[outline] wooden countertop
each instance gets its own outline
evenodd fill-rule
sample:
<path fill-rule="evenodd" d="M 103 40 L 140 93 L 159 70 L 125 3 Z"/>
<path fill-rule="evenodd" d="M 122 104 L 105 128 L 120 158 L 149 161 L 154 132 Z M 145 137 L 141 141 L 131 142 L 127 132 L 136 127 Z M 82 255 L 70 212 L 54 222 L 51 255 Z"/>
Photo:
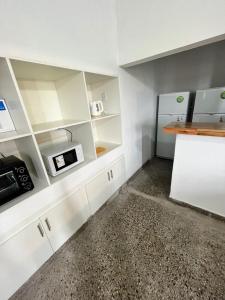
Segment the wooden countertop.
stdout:
<path fill-rule="evenodd" d="M 195 135 L 212 136 L 225 137 L 225 123 L 221 122 L 215 123 L 205 123 L 197 122 L 187 123 L 177 122 L 173 122 L 168 124 L 168 125 L 164 127 L 164 132 L 168 134 L 184 134 Z"/>

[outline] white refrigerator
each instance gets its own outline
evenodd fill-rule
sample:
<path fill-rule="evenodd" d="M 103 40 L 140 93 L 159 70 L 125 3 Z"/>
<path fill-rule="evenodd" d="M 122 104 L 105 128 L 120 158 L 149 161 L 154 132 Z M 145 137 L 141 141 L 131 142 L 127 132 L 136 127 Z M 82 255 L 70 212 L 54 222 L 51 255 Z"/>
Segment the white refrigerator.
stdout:
<path fill-rule="evenodd" d="M 174 155 L 175 147 L 176 136 L 171 134 L 164 134 L 163 128 L 171 122 L 187 122 L 187 117 L 189 105 L 190 92 L 179 92 L 181 93 L 160 94 L 158 100 L 158 108 L 157 123 L 156 152 L 156 156 L 169 159 L 173 159 Z"/>
<path fill-rule="evenodd" d="M 225 122 L 225 87 L 219 87 L 221 88 L 216 88 L 204 90 L 198 90 L 196 93 L 192 122 Z"/>

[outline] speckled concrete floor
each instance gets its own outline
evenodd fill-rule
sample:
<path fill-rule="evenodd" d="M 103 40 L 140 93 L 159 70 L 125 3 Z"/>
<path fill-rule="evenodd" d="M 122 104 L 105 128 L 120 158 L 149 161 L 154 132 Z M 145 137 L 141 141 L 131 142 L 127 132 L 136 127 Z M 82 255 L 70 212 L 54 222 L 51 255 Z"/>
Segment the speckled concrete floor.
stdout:
<path fill-rule="evenodd" d="M 171 179 L 172 171 L 172 166 L 173 164 L 171 160 L 155 158 L 143 168 L 140 172 L 129 181 L 128 186 L 136 190 L 149 195 L 161 197 L 169 197 Z"/>
<path fill-rule="evenodd" d="M 102 299 L 152 299 L 225 299 L 225 223 L 199 213 L 189 208 L 183 207 L 165 200 L 169 187 L 171 167 L 167 161 L 154 160 L 152 164 L 147 165 L 128 185 L 116 199 L 109 203 L 93 216 L 81 231 L 73 236 L 12 298 L 25 300 L 42 299 L 77 299 L 81 300 Z M 145 197 L 129 192 L 129 186 L 140 191 L 148 192 Z M 144 184 L 155 186 L 148 187 Z"/>

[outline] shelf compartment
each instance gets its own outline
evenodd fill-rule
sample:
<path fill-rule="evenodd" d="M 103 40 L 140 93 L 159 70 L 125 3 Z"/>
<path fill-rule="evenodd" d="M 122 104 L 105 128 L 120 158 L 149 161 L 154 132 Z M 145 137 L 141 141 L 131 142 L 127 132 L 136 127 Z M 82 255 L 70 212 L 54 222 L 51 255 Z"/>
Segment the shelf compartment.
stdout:
<path fill-rule="evenodd" d="M 55 183 L 69 175 L 73 173 L 77 170 L 86 165 L 90 162 L 96 159 L 95 149 L 94 142 L 92 134 L 92 130 L 91 123 L 89 122 L 83 124 L 66 127 L 67 130 L 71 131 L 72 135 L 72 141 L 79 143 L 82 145 L 84 156 L 84 162 L 74 167 L 69 170 L 54 177 L 50 176 L 49 177 L 51 184 Z M 40 151 L 40 152 L 48 146 L 65 142 L 66 143 L 71 141 L 71 134 L 67 131 L 62 129 L 58 129 L 60 130 L 51 131 L 35 135 Z"/>
<path fill-rule="evenodd" d="M 74 124 L 90 120 L 90 114 L 88 106 L 84 76 L 84 73 L 79 71 L 67 69 L 32 63 L 14 60 L 11 60 L 11 62 L 24 103 L 34 132 L 40 132 L 54 129 L 59 126 Z"/>
<path fill-rule="evenodd" d="M 41 191 L 49 185 L 43 185 L 43 181 L 38 179 L 36 176 L 32 176 L 32 174 L 31 173 L 32 180 L 35 187 L 34 189 L 17 197 L 12 200 L 8 202 L 3 205 L 0 206 L 0 214 L 5 211 L 11 208 L 12 207 L 17 205 L 23 201 L 35 195 Z"/>
<path fill-rule="evenodd" d="M 9 140 L 12 136 L 17 137 L 30 133 L 30 129 L 24 110 L 21 100 L 17 92 L 16 85 L 12 72 L 11 67 L 7 60 L 4 58 L 0 58 L 0 99 L 4 99 L 7 105 L 9 112 L 14 124 L 16 130 L 4 133 L 0 133 L 0 141 L 6 141 L 9 136 Z"/>
<path fill-rule="evenodd" d="M 120 115 L 118 114 L 108 114 L 104 113 L 100 116 L 94 117 L 92 116 L 91 120 L 94 121 L 102 120 L 103 119 L 112 118 Z"/>
<path fill-rule="evenodd" d="M 102 75 L 91 73 L 85 72 L 85 79 L 87 88 L 87 92 L 89 105 L 90 107 L 91 102 L 100 100 L 103 102 L 104 110 L 105 114 L 111 115 L 112 114 L 119 114 L 120 112 L 120 103 L 119 86 L 118 79 L 117 77 Z"/>
<path fill-rule="evenodd" d="M 13 205 L 19 201 L 25 199 L 38 192 L 49 185 L 47 174 L 44 169 L 42 163 L 41 163 L 39 154 L 35 145 L 35 142 L 32 136 L 25 137 L 18 138 L 18 139 L 0 143 L 0 152 L 7 156 L 14 155 L 24 161 L 28 169 L 30 175 L 35 186 L 33 190 L 22 195 L 3 205 L 3 210 L 6 206 L 8 207 Z"/>
<path fill-rule="evenodd" d="M 122 141 L 121 132 L 121 121 L 120 116 L 115 116 L 112 118 L 108 118 L 95 121 L 92 122 L 94 141 L 95 143 L 95 147 L 103 147 L 107 150 L 97 155 L 98 157 L 103 155 L 104 154 L 109 152 L 121 145 Z"/>
<path fill-rule="evenodd" d="M 100 153 L 96 153 L 97 157 L 98 158 L 104 155 L 117 148 L 121 146 L 121 144 L 111 143 L 104 141 L 96 141 L 95 143 L 95 147 L 102 147 L 106 148 L 106 150 Z"/>

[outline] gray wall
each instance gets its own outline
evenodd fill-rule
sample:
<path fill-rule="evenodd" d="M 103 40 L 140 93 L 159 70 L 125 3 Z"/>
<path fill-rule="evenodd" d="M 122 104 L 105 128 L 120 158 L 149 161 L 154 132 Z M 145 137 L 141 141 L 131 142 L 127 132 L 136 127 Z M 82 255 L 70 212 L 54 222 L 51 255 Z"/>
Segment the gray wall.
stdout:
<path fill-rule="evenodd" d="M 147 63 L 125 69 L 120 71 L 121 94 L 123 116 L 124 142 L 126 149 L 128 165 L 128 177 L 132 175 L 145 161 L 151 158 L 154 152 L 154 141 L 155 133 L 156 111 L 157 95 L 161 93 L 174 92 L 202 89 L 214 87 L 225 86 L 225 41 L 213 44 L 170 56 Z"/>
<path fill-rule="evenodd" d="M 147 64 L 149 68 L 150 75 L 153 80 L 154 90 L 159 93 L 203 89 L 222 86 L 225 86 L 225 41 L 216 43 L 206 46 L 200 47 L 196 49 L 173 55 L 165 58 L 159 59 L 153 62 Z"/>

